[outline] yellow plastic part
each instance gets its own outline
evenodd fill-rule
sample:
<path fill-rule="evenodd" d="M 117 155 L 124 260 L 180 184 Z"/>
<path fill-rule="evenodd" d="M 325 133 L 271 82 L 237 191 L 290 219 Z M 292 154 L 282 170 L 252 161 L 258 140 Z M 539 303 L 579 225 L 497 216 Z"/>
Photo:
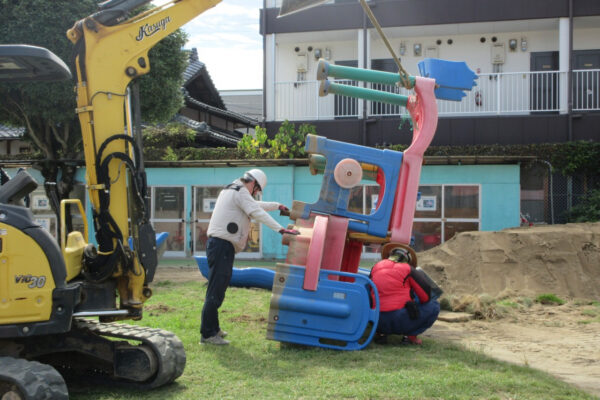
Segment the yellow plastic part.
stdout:
<path fill-rule="evenodd" d="M 81 232 L 75 231 L 69 233 L 67 237 L 67 243 L 63 250 L 64 261 L 65 261 L 67 275 L 66 280 L 68 282 L 80 274 L 82 267 L 82 258 L 84 249 L 87 244 Z"/>
<path fill-rule="evenodd" d="M 79 199 L 66 199 L 61 201 L 60 208 L 60 214 L 61 218 L 60 222 L 61 230 L 61 250 L 65 262 L 68 282 L 69 281 L 80 274 L 82 267 L 82 259 L 83 251 L 86 245 L 86 238 L 88 238 L 88 224 L 86 215 L 82 204 Z M 73 204 L 77 206 L 83 220 L 84 234 L 78 231 L 70 232 L 67 236 L 66 217 L 66 204 Z"/>
<path fill-rule="evenodd" d="M 44 321 L 49 321 L 52 309 L 52 293 L 55 288 L 55 281 L 47 258 L 43 250 L 32 238 L 13 226 L 0 223 L 0 238 L 2 242 L 2 249 L 0 255 L 0 325 Z"/>
<path fill-rule="evenodd" d="M 349 234 L 349 238 L 355 240 L 357 240 L 364 243 L 371 244 L 381 244 L 388 243 L 390 240 L 390 236 L 385 237 L 381 237 L 369 235 L 365 233 L 360 233 L 354 232 Z"/>

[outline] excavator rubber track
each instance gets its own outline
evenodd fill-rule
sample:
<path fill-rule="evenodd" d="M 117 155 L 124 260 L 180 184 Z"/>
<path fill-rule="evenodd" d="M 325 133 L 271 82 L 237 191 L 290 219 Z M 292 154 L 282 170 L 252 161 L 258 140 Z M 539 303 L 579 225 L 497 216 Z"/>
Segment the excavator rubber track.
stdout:
<path fill-rule="evenodd" d="M 0 399 L 19 400 L 68 400 L 69 396 L 65 382 L 60 374 L 52 366 L 33 361 L 8 357 L 0 357 Z"/>
<path fill-rule="evenodd" d="M 87 331 L 104 338 L 116 338 L 131 341 L 139 341 L 142 345 L 151 349 L 157 360 L 157 370 L 151 379 L 143 382 L 136 382 L 124 380 L 109 376 L 105 377 L 106 383 L 114 383 L 121 384 L 126 387 L 131 387 L 145 390 L 159 387 L 172 382 L 182 375 L 186 362 L 186 357 L 183 345 L 179 338 L 173 333 L 160 329 L 116 323 L 102 323 L 95 320 L 85 319 L 74 319 L 73 329 L 81 331 Z"/>

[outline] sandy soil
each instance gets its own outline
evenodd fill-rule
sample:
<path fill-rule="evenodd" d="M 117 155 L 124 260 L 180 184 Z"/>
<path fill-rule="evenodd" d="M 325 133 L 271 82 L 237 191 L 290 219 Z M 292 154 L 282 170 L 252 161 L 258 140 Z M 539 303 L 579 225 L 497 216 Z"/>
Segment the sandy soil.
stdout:
<path fill-rule="evenodd" d="M 470 350 L 478 351 L 497 359 L 538 369 L 547 372 L 596 396 L 600 396 L 600 322 L 582 324 L 581 321 L 590 319 L 581 313 L 585 306 L 569 304 L 561 306 L 545 306 L 537 304 L 525 311 L 516 312 L 512 316 L 498 320 L 471 320 L 467 322 L 447 322 L 439 320 L 422 336 L 440 340 L 445 340 L 459 344 Z"/>
<path fill-rule="evenodd" d="M 466 232 L 431 250 L 418 254 L 420 266 L 428 272 L 445 291 L 444 296 L 455 306 L 461 298 L 482 299 L 506 299 L 509 303 L 514 299 L 533 299 L 539 294 L 552 293 L 569 302 L 561 306 L 536 304 L 515 308 L 505 307 L 502 316 L 484 320 L 472 319 L 461 322 L 446 322 L 444 316 L 422 336 L 440 340 L 445 340 L 462 345 L 471 350 L 480 351 L 494 358 L 543 370 L 600 397 L 600 321 L 598 317 L 600 296 L 600 223 L 590 224 L 572 224 L 510 229 L 498 232 Z M 204 280 L 198 270 L 190 266 L 183 268 L 158 268 L 155 281 L 166 280 L 175 281 Z M 458 314 L 450 313 L 450 319 Z"/>
<path fill-rule="evenodd" d="M 593 394 L 600 396 L 600 322 L 597 305 L 591 305 L 589 301 L 600 301 L 600 223 L 589 223 L 516 228 L 495 232 L 466 232 L 435 248 L 419 254 L 419 265 L 428 272 L 445 291 L 445 295 L 451 305 L 469 309 L 468 298 L 476 302 L 469 307 L 480 312 L 481 306 L 479 299 L 534 299 L 541 294 L 553 294 L 569 302 L 561 306 L 536 304 L 510 311 L 501 318 L 463 322 L 438 321 L 425 335 L 437 339 L 452 341 L 502 360 L 530 366 L 550 373 Z"/>
<path fill-rule="evenodd" d="M 430 250 L 418 254 L 419 265 L 449 294 L 456 296 L 468 294 L 476 295 L 485 294 L 495 297 L 508 290 L 520 296 L 533 296 L 544 293 L 552 293 L 559 296 L 600 300 L 600 223 L 590 223 L 526 227 L 509 229 L 496 232 L 465 232 L 457 235 L 445 243 Z"/>

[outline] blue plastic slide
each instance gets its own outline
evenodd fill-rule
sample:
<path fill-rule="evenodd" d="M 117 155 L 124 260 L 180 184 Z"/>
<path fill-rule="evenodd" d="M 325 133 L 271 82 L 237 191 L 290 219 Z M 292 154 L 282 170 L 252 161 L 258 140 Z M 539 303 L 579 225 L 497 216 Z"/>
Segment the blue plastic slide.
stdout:
<path fill-rule="evenodd" d="M 230 286 L 239 287 L 249 287 L 262 288 L 272 290 L 273 280 L 275 275 L 275 271 L 267 268 L 257 268 L 253 267 L 245 268 L 235 268 L 234 266 Z M 201 274 L 208 280 L 209 270 L 207 259 L 205 256 L 194 256 Z M 359 268 L 358 274 L 363 275 L 368 277 L 370 272 L 368 269 Z"/>
<path fill-rule="evenodd" d="M 241 287 L 251 287 L 262 288 L 271 290 L 272 288 L 274 276 L 275 274 L 273 270 L 262 268 L 253 268 L 233 268 L 232 279 L 231 277 L 230 286 Z M 207 258 L 204 256 L 194 256 L 198 265 L 201 274 L 208 280 L 209 268 Z"/>

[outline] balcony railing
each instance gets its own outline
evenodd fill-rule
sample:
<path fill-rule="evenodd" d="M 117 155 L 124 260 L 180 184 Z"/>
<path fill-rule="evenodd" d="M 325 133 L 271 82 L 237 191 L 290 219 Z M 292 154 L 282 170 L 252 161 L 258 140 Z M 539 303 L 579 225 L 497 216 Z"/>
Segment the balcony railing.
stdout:
<path fill-rule="evenodd" d="M 520 72 L 485 74 L 480 75 L 475 88 L 471 91 L 466 92 L 467 96 L 460 102 L 438 100 L 438 111 L 440 116 L 489 115 L 512 115 L 555 112 L 567 112 L 568 98 L 560 93 L 566 93 L 566 73 L 554 71 Z M 318 93 L 319 81 L 298 81 L 296 82 L 276 82 L 275 87 L 275 120 L 323 120 L 358 117 L 363 115 L 363 101 L 352 98 L 338 95 L 319 97 Z M 590 111 L 600 111 L 600 70 L 573 70 L 572 81 L 573 111 L 581 112 Z M 366 102 L 366 109 L 368 116 L 403 116 L 408 113 L 404 107 L 374 102 Z M 372 84 L 370 88 L 406 95 L 410 93 L 406 89 L 388 85 Z M 350 85 L 363 84 L 355 81 L 340 80 L 335 82 Z"/>

